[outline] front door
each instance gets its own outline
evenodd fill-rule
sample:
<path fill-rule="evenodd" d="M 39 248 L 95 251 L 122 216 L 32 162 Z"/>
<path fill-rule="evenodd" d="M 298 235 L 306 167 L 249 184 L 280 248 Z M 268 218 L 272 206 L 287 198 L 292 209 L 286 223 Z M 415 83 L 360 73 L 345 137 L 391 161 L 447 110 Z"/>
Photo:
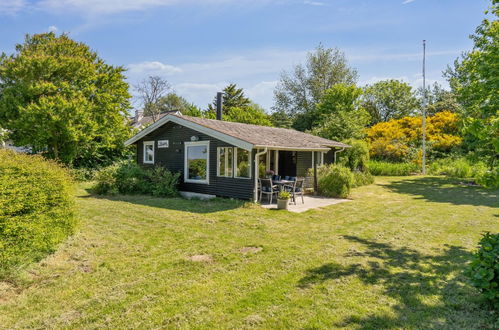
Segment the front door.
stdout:
<path fill-rule="evenodd" d="M 296 162 L 297 156 L 295 151 L 279 151 L 279 175 L 283 177 L 286 176 L 296 176 L 297 171 L 296 166 Z"/>

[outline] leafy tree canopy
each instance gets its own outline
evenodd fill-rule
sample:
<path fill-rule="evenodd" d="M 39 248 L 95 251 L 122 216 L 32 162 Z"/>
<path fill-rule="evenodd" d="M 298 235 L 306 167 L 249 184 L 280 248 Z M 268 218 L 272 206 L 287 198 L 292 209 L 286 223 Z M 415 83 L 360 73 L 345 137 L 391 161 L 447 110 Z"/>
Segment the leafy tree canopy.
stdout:
<path fill-rule="evenodd" d="M 273 126 L 283 128 L 290 128 L 292 125 L 292 119 L 287 113 L 282 110 L 277 110 L 279 111 L 274 111 L 270 116 L 270 121 L 272 122 Z"/>
<path fill-rule="evenodd" d="M 363 99 L 364 99 L 364 106 L 371 116 L 371 123 L 373 124 L 390 120 L 391 119 L 398 119 L 415 113 L 419 107 L 419 103 L 412 90 L 412 88 L 408 83 L 393 79 L 376 82 L 372 85 L 365 87 Z"/>
<path fill-rule="evenodd" d="M 462 122 L 469 150 L 481 157 L 485 157 L 491 166 L 498 163 L 499 157 L 499 39 L 499 0 L 492 0 L 490 12 L 494 19 L 484 19 L 471 37 L 474 43 L 473 50 L 462 55 L 460 59 L 455 60 L 453 69 L 449 67 L 445 73 L 453 90 L 462 106 Z"/>
<path fill-rule="evenodd" d="M 300 64 L 294 67 L 291 72 L 282 72 L 280 81 L 274 92 L 275 103 L 274 108 L 275 111 L 283 111 L 294 117 L 294 127 L 301 130 L 311 129 L 309 118 L 301 116 L 315 111 L 315 107 L 321 100 L 326 90 L 339 83 L 350 84 L 354 84 L 357 79 L 357 74 L 356 70 L 350 67 L 343 52 L 336 48 L 329 48 L 319 45 L 314 52 L 309 53 L 307 57 L 307 61 L 305 65 Z"/>
<path fill-rule="evenodd" d="M 362 93 L 362 89 L 353 85 L 337 84 L 326 91 L 321 101 L 317 106 L 314 112 L 313 129 L 311 132 L 316 135 L 333 140 L 360 139 L 365 137 L 365 128 L 369 122 L 370 117 L 366 110 L 362 107 L 360 100 Z"/>
<path fill-rule="evenodd" d="M 446 111 L 457 112 L 461 112 L 461 107 L 457 99 L 455 94 L 451 91 L 445 90 L 442 86 L 435 82 L 434 84 L 426 88 L 426 113 L 429 115 L 433 115 L 439 112 Z M 423 92 L 422 88 L 418 88 L 417 93 L 418 98 L 420 101 L 420 108 L 422 108 L 422 102 Z"/>
<path fill-rule="evenodd" d="M 245 96 L 242 88 L 237 88 L 236 84 L 228 84 L 223 90 L 224 94 L 223 97 L 223 107 L 228 109 L 234 107 L 241 108 L 245 108 L 251 104 L 251 100 Z M 215 97 L 212 104 L 208 104 L 208 112 L 216 113 L 216 97 Z"/>
<path fill-rule="evenodd" d="M 0 121 L 3 127 L 11 132 L 10 136 L 17 145 L 30 145 L 35 152 L 42 152 L 48 157 L 57 159 L 67 164 L 78 166 L 108 162 L 124 153 L 124 141 L 131 135 L 126 115 L 130 107 L 129 100 L 128 85 L 123 74 L 125 68 L 108 65 L 84 43 L 76 42 L 64 34 L 57 36 L 52 32 L 43 34 L 27 35 L 23 44 L 17 44 L 15 53 L 9 56 L 3 53 L 0 59 Z"/>
<path fill-rule="evenodd" d="M 162 97 L 158 100 L 158 107 L 161 113 L 172 111 L 178 111 L 185 115 L 197 117 L 201 117 L 202 113 L 200 109 L 194 104 L 189 102 L 184 98 L 180 96 L 173 92 L 171 92 L 166 95 Z"/>
<path fill-rule="evenodd" d="M 242 88 L 237 88 L 236 84 L 231 84 L 224 88 L 224 91 L 222 120 L 236 122 L 266 126 L 272 126 L 272 123 L 264 109 L 245 96 Z M 216 119 L 216 97 L 214 102 L 208 106 L 208 108 L 204 113 L 204 117 L 211 119 Z"/>

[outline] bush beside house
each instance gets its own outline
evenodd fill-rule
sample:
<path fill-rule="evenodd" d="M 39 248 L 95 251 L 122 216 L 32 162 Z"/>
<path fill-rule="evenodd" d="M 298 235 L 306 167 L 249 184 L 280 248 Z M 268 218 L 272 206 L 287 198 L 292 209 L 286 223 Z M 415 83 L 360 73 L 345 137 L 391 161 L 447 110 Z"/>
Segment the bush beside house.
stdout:
<path fill-rule="evenodd" d="M 350 190 L 354 185 L 355 181 L 354 176 L 350 169 L 346 167 L 341 165 L 330 164 L 319 167 L 317 171 L 318 193 L 322 196 L 329 197 L 333 197 L 344 198 L 348 197 Z"/>
<path fill-rule="evenodd" d="M 95 177 L 97 182 L 94 188 L 95 192 L 99 194 L 147 194 L 160 197 L 172 197 L 178 194 L 177 188 L 180 176 L 180 173 L 172 173 L 163 167 L 159 166 L 149 169 L 144 168 L 134 163 L 128 162 L 120 162 L 111 166 L 104 168 L 97 173 Z"/>
<path fill-rule="evenodd" d="M 56 246 L 73 232 L 76 224 L 74 204 L 73 182 L 68 171 L 52 161 L 48 161 L 40 156 L 31 156 L 1 149 L 0 154 L 0 279 L 8 277 L 18 269 L 34 261 L 38 261 L 55 250 Z"/>

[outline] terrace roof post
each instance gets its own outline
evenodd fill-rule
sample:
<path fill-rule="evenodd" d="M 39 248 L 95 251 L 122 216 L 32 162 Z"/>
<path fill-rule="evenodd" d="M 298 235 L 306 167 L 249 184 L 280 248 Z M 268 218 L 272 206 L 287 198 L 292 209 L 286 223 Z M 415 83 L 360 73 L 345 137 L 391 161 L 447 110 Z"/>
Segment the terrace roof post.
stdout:
<path fill-rule="evenodd" d="M 315 161 L 315 156 L 316 152 L 313 152 L 312 156 L 314 161 L 313 162 L 313 171 L 314 179 L 313 177 L 314 183 L 314 195 L 316 196 L 318 192 L 317 172 L 317 161 Z"/>
<path fill-rule="evenodd" d="M 259 166 L 259 157 L 262 155 L 267 153 L 268 148 L 266 146 L 263 151 L 259 152 L 257 148 L 256 151 L 254 161 L 254 192 L 253 199 L 256 204 L 258 200 L 258 186 Z"/>

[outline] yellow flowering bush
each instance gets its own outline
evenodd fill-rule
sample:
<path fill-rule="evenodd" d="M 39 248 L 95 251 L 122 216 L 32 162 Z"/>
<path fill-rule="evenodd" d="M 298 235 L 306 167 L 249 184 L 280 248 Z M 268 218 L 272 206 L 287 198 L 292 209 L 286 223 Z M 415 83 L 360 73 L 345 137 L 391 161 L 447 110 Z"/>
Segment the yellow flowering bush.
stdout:
<path fill-rule="evenodd" d="M 367 138 L 370 145 L 370 156 L 373 158 L 390 160 L 395 161 L 412 160 L 417 162 L 421 155 L 418 149 L 421 147 L 422 127 L 422 119 L 419 117 L 404 117 L 400 119 L 393 119 L 389 121 L 379 123 L 367 129 Z M 427 118 L 427 141 L 430 152 L 440 152 L 447 153 L 462 143 L 462 138 L 458 136 L 459 128 L 458 123 L 459 119 L 457 115 L 449 111 L 443 111 Z"/>

